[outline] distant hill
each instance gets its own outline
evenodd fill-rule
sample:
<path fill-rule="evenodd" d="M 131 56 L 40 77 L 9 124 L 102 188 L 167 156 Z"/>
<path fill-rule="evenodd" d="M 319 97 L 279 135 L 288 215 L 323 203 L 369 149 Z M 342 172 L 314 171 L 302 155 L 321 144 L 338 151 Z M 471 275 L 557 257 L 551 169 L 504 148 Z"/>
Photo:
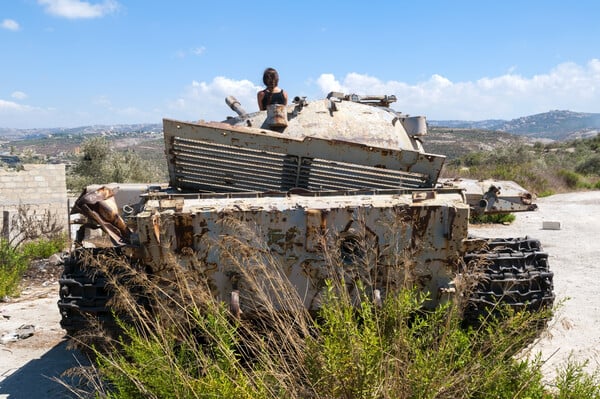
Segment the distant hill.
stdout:
<path fill-rule="evenodd" d="M 25 140 L 45 138 L 54 136 L 81 135 L 111 135 L 127 133 L 162 132 L 162 124 L 139 123 L 141 124 L 96 125 L 86 126 L 71 128 L 47 128 L 25 129 L 0 128 L 0 139 L 9 140 Z"/>
<path fill-rule="evenodd" d="M 432 120 L 428 121 L 430 127 L 437 128 L 484 130 L 502 132 L 523 136 L 533 139 L 548 139 L 560 141 L 568 140 L 577 138 L 592 137 L 600 133 L 600 113 L 582 113 L 565 110 L 553 110 L 548 112 L 507 120 L 492 119 L 477 121 L 451 120 Z M 0 140 L 11 140 L 36 139 L 61 135 L 80 135 L 97 134 L 110 135 L 128 133 L 152 132 L 157 133 L 162 132 L 162 124 L 140 123 L 142 124 L 116 125 L 96 125 L 73 128 L 56 128 L 18 129 L 0 128 Z"/>
<path fill-rule="evenodd" d="M 600 113 L 581 113 L 564 110 L 553 110 L 548 112 L 534 115 L 521 117 L 510 121 L 504 120 L 494 120 L 472 121 L 449 120 L 429 121 L 429 125 L 433 127 L 439 127 L 465 129 L 492 130 L 525 136 L 534 139 L 540 139 L 545 138 L 559 141 L 585 137 L 591 137 L 600 133 Z"/>
<path fill-rule="evenodd" d="M 428 134 L 422 137 L 423 145 L 426 152 L 431 153 L 445 155 L 449 159 L 459 158 L 472 152 L 485 151 L 490 151 L 514 145 L 533 145 L 533 140 L 527 137 L 508 133 L 485 129 L 434 127 L 430 127 Z"/>

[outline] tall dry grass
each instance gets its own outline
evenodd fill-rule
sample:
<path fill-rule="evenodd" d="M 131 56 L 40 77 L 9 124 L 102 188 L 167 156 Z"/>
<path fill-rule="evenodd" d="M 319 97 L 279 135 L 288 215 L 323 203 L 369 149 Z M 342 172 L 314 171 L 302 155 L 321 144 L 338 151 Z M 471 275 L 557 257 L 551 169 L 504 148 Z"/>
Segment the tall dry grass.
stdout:
<path fill-rule="evenodd" d="M 120 257 L 91 259 L 90 265 L 113 277 L 111 283 L 115 313 L 120 319 L 121 334 L 116 338 L 108 336 L 102 349 L 94 348 L 96 359 L 92 367 L 78 370 L 86 385 L 70 388 L 80 397 L 123 398 L 480 398 L 570 398 L 569 390 L 576 386 L 582 398 L 596 398 L 600 394 L 597 377 L 576 374 L 580 367 L 562 376 L 554 392 L 542 383 L 541 367 L 543 359 L 525 354 L 515 358 L 538 333 L 533 327 L 547 315 L 513 312 L 495 308 L 504 316 L 482 319 L 476 327 L 465 327 L 462 322 L 462 311 L 474 276 L 465 276 L 456 299 L 430 310 L 424 306 L 429 298 L 420 289 L 415 271 L 419 268 L 409 254 L 396 247 L 398 256 L 394 264 L 382 269 L 372 262 L 378 258 L 367 232 L 358 232 L 358 239 L 346 244 L 357 246 L 341 252 L 339 238 L 334 235 L 322 236 L 321 245 L 327 271 L 317 283 L 321 290 L 320 309 L 315 315 L 306 310 L 302 295 L 291 285 L 283 267 L 252 227 L 234 220 L 229 220 L 237 234 L 223 237 L 212 245 L 217 245 L 239 295 L 241 311 L 217 296 L 208 271 L 200 264 L 183 269 L 175 255 L 161 265 L 161 273 L 149 273 Z M 389 234 L 402 234 L 401 227 Z"/>

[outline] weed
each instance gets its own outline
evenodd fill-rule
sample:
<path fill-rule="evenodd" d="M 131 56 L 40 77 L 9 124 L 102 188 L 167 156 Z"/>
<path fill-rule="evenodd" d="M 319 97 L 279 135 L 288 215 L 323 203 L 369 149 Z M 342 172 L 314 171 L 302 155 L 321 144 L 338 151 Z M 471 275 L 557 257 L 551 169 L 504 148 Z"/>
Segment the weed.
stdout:
<path fill-rule="evenodd" d="M 593 398 L 595 399 L 600 398 L 600 376 L 597 371 L 591 374 L 583 370 L 588 366 L 587 361 L 582 363 L 569 360 L 564 369 L 560 370 L 555 382 L 555 386 L 559 393 L 557 399 Z"/>
<path fill-rule="evenodd" d="M 477 215 L 475 214 L 470 217 L 470 223 L 481 224 L 509 224 L 513 222 L 516 218 L 514 214 L 483 214 Z"/>
<path fill-rule="evenodd" d="M 572 189 L 580 187 L 582 185 L 582 181 L 581 175 L 573 171 L 566 170 L 563 170 L 559 171 L 559 176 L 561 176 L 567 186 L 568 187 Z"/>
<path fill-rule="evenodd" d="M 28 266 L 28 261 L 26 256 L 10 245 L 8 241 L 0 238 L 0 298 L 16 294 L 18 285 L 23 274 Z"/>
<path fill-rule="evenodd" d="M 32 241 L 26 242 L 21 245 L 20 248 L 21 253 L 29 259 L 42 259 L 47 258 L 56 253 L 63 251 L 67 245 L 67 239 L 66 234 L 59 234 L 49 238 L 39 238 Z"/>
<path fill-rule="evenodd" d="M 39 213 L 27 206 L 20 205 L 16 213 L 11 219 L 9 225 L 9 231 L 3 231 L 1 235 L 9 239 L 0 238 L 0 297 L 18 294 L 18 286 L 22 276 L 29 265 L 30 260 L 48 257 L 57 252 L 61 251 L 66 247 L 67 241 L 66 235 L 62 232 L 62 228 L 53 213 L 46 211 Z"/>

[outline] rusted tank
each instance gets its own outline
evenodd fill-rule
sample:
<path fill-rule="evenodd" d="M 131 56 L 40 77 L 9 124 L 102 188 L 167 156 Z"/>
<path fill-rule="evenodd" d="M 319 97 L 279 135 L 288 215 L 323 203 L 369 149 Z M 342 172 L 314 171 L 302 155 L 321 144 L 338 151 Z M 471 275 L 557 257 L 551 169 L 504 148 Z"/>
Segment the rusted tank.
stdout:
<path fill-rule="evenodd" d="M 553 275 L 539 241 L 530 238 L 496 239 L 471 237 L 468 232 L 469 214 L 529 211 L 537 209 L 531 194 L 513 182 L 439 179 L 445 156 L 427 153 L 422 146 L 428 129 L 424 116 L 408 116 L 390 108 L 395 96 L 363 96 L 332 93 L 325 99 L 309 102 L 304 98 L 295 98 L 293 104 L 281 109 L 247 114 L 233 96 L 225 100 L 238 115 L 221 122 L 163 120 L 170 181 L 167 187 L 132 188 L 128 185 L 91 187 L 77 200 L 73 212 L 82 214 L 90 225 L 101 228 L 115 245 L 149 273 L 160 273 L 165 263 L 175 261 L 185 270 L 195 270 L 209 280 L 213 296 L 229 304 L 234 315 L 253 318 L 253 294 L 239 269 L 240 262 L 218 243 L 229 237 L 264 252 L 296 290 L 307 310 L 318 311 L 326 280 L 342 269 L 351 292 L 359 280 L 376 302 L 383 300 L 390 287 L 409 274 L 417 286 L 428 294 L 427 306 L 435 306 L 457 294 L 457 288 L 484 258 L 482 274 L 469 294 L 466 318 L 475 318 L 499 302 L 520 309 L 539 310 L 553 305 Z M 71 334 L 84 327 L 90 314 L 104 320 L 110 318 L 104 276 L 83 268 L 79 250 L 66 262 L 65 273 L 60 281 L 61 325 Z M 119 189 L 128 193 L 139 190 L 137 201 L 119 199 Z M 336 272 L 331 265 L 332 253 L 338 263 Z M 82 234 L 76 245 L 83 244 Z"/>

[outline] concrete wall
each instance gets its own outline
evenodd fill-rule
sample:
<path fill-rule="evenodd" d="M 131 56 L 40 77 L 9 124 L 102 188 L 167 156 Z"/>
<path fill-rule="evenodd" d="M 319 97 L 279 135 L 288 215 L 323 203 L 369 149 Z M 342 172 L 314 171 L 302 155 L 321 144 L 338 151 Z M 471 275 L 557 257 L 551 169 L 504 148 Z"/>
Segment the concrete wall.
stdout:
<path fill-rule="evenodd" d="M 65 168 L 65 164 L 24 164 L 24 170 L 5 170 L 0 167 L 0 229 L 9 222 L 3 219 L 5 214 L 14 215 L 20 205 L 27 206 L 31 212 L 35 211 L 36 215 L 42 215 L 45 211 L 49 211 L 55 216 L 66 232 L 68 224 L 68 212 Z"/>

